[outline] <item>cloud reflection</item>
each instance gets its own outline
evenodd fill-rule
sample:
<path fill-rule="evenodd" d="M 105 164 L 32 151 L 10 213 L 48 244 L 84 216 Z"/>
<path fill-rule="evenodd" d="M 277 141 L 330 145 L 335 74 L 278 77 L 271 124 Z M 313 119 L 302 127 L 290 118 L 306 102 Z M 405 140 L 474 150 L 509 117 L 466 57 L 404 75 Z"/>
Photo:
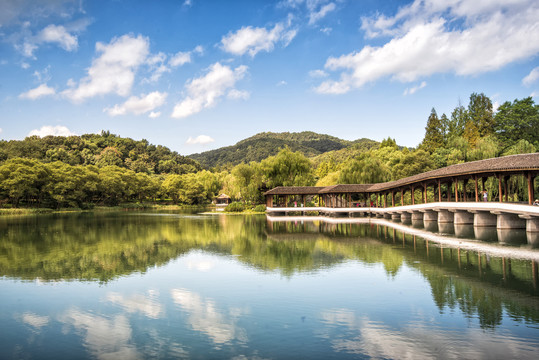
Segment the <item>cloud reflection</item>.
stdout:
<path fill-rule="evenodd" d="M 234 340 L 244 343 L 248 342 L 245 330 L 238 327 L 236 323 L 238 319 L 246 311 L 235 308 L 230 309 L 227 315 L 220 312 L 212 299 L 203 299 L 200 295 L 185 289 L 171 289 L 171 295 L 174 302 L 182 307 L 183 310 L 189 313 L 189 317 L 188 322 L 194 330 L 205 333 L 217 346 L 229 343 Z"/>
<path fill-rule="evenodd" d="M 108 318 L 81 311 L 77 309 L 71 309 L 66 312 L 59 321 L 72 326 L 84 333 L 84 345 L 92 354 L 96 358 L 105 360 L 128 359 L 137 359 L 141 358 L 137 352 L 135 346 L 131 344 L 131 328 L 127 319 L 124 315 L 120 315 Z"/>
<path fill-rule="evenodd" d="M 467 358 L 480 359 L 501 358 L 534 358 L 537 341 L 530 343 L 529 339 L 523 340 L 513 337 L 509 334 L 488 332 L 478 329 L 469 329 L 465 331 L 452 331 L 445 329 L 436 329 L 430 321 L 421 320 L 408 323 L 404 328 L 394 329 L 381 322 L 373 321 L 366 317 L 357 316 L 352 310 L 344 309 L 333 309 L 322 312 L 321 319 L 329 326 L 320 335 L 328 339 L 335 351 L 365 355 L 372 358 L 426 359 L 439 358 L 454 359 Z M 336 326 L 346 329 L 346 332 L 334 331 Z"/>
<path fill-rule="evenodd" d="M 154 291 L 149 291 L 149 296 L 146 296 L 138 294 L 127 298 L 122 295 L 118 293 L 112 292 L 107 295 L 106 299 L 111 302 L 120 306 L 130 313 L 139 312 L 150 318 L 155 319 L 159 318 L 163 311 L 161 305 L 156 298 L 158 295 L 158 293 Z"/>
<path fill-rule="evenodd" d="M 21 315 L 21 318 L 22 322 L 33 327 L 34 329 L 39 330 L 43 327 L 47 325 L 48 325 L 50 319 L 48 316 L 44 316 L 38 315 L 34 313 L 28 312 L 26 312 Z"/>

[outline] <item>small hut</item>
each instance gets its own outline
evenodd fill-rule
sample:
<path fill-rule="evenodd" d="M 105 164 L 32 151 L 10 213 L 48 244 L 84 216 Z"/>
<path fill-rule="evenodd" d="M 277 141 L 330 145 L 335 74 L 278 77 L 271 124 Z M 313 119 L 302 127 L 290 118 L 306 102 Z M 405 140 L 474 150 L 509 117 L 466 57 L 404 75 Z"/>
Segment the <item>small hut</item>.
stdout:
<path fill-rule="evenodd" d="M 224 194 L 220 194 L 220 195 L 214 198 L 214 201 L 215 205 L 220 206 L 226 206 L 231 203 L 231 199 L 232 200 L 228 195 Z"/>

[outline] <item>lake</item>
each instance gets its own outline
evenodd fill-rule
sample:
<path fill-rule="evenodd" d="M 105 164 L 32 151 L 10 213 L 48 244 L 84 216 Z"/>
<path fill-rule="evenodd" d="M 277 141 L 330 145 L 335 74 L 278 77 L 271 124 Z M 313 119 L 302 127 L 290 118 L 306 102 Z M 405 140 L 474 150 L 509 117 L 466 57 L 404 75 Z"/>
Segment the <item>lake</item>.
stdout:
<path fill-rule="evenodd" d="M 0 218 L 0 359 L 146 359 L 150 358 L 221 359 L 255 359 L 468 358 L 479 359 L 536 358 L 539 350 L 539 297 L 537 267 L 539 251 L 525 232 L 482 235 L 483 241 L 474 239 L 474 229 L 425 229 L 421 225 L 396 223 L 372 219 L 351 219 L 268 218 L 263 215 L 199 215 L 192 212 L 121 212 L 76 213 Z"/>

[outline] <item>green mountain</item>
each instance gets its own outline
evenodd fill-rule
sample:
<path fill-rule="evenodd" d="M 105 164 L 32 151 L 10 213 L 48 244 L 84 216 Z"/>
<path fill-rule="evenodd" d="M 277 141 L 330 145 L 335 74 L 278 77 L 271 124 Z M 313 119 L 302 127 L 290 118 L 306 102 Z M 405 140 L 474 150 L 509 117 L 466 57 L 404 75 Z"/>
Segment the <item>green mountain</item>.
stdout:
<path fill-rule="evenodd" d="M 229 164 L 236 165 L 243 162 L 248 163 L 252 161 L 259 162 L 269 156 L 276 155 L 280 149 L 286 146 L 293 151 L 301 151 L 308 157 L 315 157 L 325 153 L 336 151 L 350 147 L 371 147 L 379 143 L 368 139 L 362 139 L 354 141 L 349 141 L 325 134 L 319 134 L 314 132 L 306 131 L 305 132 L 293 133 L 285 132 L 281 133 L 263 132 L 243 140 L 234 145 L 191 155 L 188 157 L 199 162 L 203 167 L 210 168 Z"/>
<path fill-rule="evenodd" d="M 11 158 L 25 158 L 34 159 L 47 163 L 57 161 L 61 161 L 70 165 L 96 165 L 100 166 L 115 165 L 133 170 L 133 171 L 159 174 L 164 173 L 174 173 L 181 174 L 200 170 L 200 165 L 195 161 L 163 146 L 150 144 L 146 139 L 134 140 L 130 138 L 124 138 L 103 130 L 100 134 L 87 134 L 80 136 L 48 136 L 42 137 L 30 136 L 22 140 L 0 140 L 0 163 Z"/>

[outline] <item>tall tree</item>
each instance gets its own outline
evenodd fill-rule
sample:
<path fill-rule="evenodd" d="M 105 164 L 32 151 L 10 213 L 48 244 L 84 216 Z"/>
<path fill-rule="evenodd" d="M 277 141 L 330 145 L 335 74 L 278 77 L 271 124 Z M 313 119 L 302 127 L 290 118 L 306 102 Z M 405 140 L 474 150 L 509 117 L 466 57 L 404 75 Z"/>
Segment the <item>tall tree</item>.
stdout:
<path fill-rule="evenodd" d="M 470 101 L 468 107 L 469 118 L 465 126 L 464 136 L 472 146 L 476 145 L 479 138 L 492 134 L 494 131 L 494 118 L 492 102 L 487 96 L 483 94 L 472 93 L 470 96 Z"/>
<path fill-rule="evenodd" d="M 459 104 L 453 111 L 451 114 L 451 118 L 449 122 L 447 132 L 447 136 L 448 140 L 451 138 L 456 137 L 463 136 L 464 132 L 465 125 L 468 120 L 469 114 L 465 107 L 461 104 L 459 99 Z"/>
<path fill-rule="evenodd" d="M 525 140 L 539 148 L 539 105 L 536 105 L 531 97 L 520 100 L 515 99 L 512 103 L 508 101 L 502 104 L 499 108 L 495 118 L 495 125 L 494 127 L 497 137 L 501 140 L 505 147 L 511 146 L 520 140 Z"/>
<path fill-rule="evenodd" d="M 428 118 L 426 127 L 425 128 L 425 136 L 421 145 L 424 150 L 432 154 L 438 147 L 443 146 L 442 124 L 434 108 L 432 108 L 431 113 Z"/>

